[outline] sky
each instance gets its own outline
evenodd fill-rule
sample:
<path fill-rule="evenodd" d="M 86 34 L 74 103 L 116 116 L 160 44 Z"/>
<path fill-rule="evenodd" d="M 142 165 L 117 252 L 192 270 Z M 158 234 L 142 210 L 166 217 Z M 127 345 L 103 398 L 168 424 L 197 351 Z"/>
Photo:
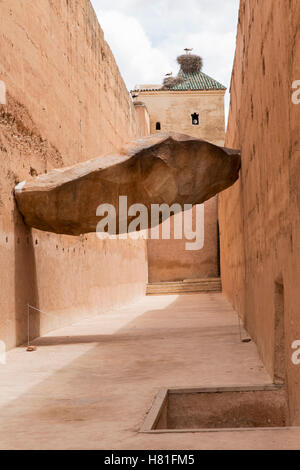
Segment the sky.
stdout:
<path fill-rule="evenodd" d="M 121 73 L 129 90 L 133 89 L 137 84 L 161 84 L 165 74 L 172 72 L 176 75 L 179 67 L 175 58 L 182 53 L 185 47 L 193 48 L 193 52 L 201 56 L 204 62 L 203 71 L 229 88 L 234 56 L 238 16 L 239 0 L 91 0 L 106 39 L 111 48 Z M 226 102 L 226 111 L 228 111 L 229 95 L 227 91 Z"/>

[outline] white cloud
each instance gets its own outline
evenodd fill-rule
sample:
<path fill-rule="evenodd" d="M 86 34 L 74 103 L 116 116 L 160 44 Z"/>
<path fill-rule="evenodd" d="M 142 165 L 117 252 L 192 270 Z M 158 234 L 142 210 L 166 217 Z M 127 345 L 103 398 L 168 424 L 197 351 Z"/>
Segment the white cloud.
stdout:
<path fill-rule="evenodd" d="M 117 62 L 126 84 L 129 89 L 133 89 L 134 85 L 142 83 L 160 83 L 162 76 L 169 71 L 170 66 L 170 62 L 167 54 L 162 50 L 153 46 L 150 39 L 137 19 L 131 16 L 126 15 L 122 12 L 113 10 L 105 11 L 97 10 L 98 17 L 105 34 L 105 38 L 109 44 L 115 56 Z"/>
<path fill-rule="evenodd" d="M 93 5 L 108 42 L 114 54 L 126 84 L 129 89 L 133 88 L 135 84 L 146 83 L 161 83 L 165 73 L 172 71 L 177 74 L 178 68 L 176 57 L 183 52 L 183 47 L 193 47 L 195 52 L 203 57 L 204 61 L 203 71 L 229 88 L 235 47 L 235 41 L 239 0 L 113 0 L 92 0 Z M 229 98 L 227 93 L 226 102 L 226 108 L 228 109 Z"/>

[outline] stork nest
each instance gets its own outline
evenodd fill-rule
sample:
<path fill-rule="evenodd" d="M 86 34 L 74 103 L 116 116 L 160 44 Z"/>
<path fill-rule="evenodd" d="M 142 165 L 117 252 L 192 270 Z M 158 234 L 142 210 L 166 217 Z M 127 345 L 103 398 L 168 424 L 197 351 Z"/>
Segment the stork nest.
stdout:
<path fill-rule="evenodd" d="M 185 54 L 177 57 L 177 61 L 181 67 L 182 71 L 185 73 L 195 73 L 200 72 L 203 66 L 203 61 L 201 57 L 197 55 L 191 54 Z"/>
<path fill-rule="evenodd" d="M 183 78 L 179 77 L 166 77 L 163 82 L 163 86 L 162 86 L 161 90 L 169 90 L 175 86 L 182 84 L 185 80 Z"/>

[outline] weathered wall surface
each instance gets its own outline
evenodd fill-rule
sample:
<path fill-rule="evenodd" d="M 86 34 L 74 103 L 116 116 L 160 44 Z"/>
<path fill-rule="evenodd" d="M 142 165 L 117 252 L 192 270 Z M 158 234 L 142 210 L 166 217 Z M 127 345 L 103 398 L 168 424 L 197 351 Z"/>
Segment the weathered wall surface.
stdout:
<path fill-rule="evenodd" d="M 135 102 L 135 110 L 139 125 L 139 134 L 143 136 L 149 135 L 150 133 L 150 117 L 147 109 L 145 105 L 141 104 L 136 104 Z"/>
<path fill-rule="evenodd" d="M 173 131 L 194 136 L 201 139 L 209 141 L 217 145 L 223 146 L 225 137 L 224 122 L 224 91 L 191 91 L 187 92 L 177 91 L 151 91 L 141 91 L 137 99 L 145 103 L 150 116 L 150 128 L 152 133 Z M 177 240 L 172 237 L 171 240 L 148 240 L 148 252 L 149 282 L 154 282 L 213 277 L 219 277 L 218 234 L 217 221 L 218 217 L 217 210 L 218 198 L 216 197 L 205 203 L 204 247 L 200 250 L 190 251 L 186 250 L 187 239 Z M 199 125 L 192 125 L 191 113 L 199 113 Z M 161 123 L 161 131 L 156 130 L 156 122 Z M 196 222 L 196 210 L 193 209 L 193 221 Z"/>
<path fill-rule="evenodd" d="M 97 240 L 95 234 L 82 237 L 58 236 L 27 229 L 14 204 L 13 189 L 16 183 L 53 169 L 117 150 L 129 139 L 140 135 L 141 127 L 123 81 L 89 1 L 85 0 L 0 0 L 0 79 L 7 84 L 7 105 L 0 105 L 0 260 L 1 272 L 0 305 L 0 339 L 5 341 L 8 348 L 25 341 L 27 332 L 26 303 L 30 303 L 57 316 L 49 317 L 32 313 L 31 334 L 35 336 L 48 330 L 86 316 L 99 313 L 113 306 L 129 301 L 143 293 L 147 275 L 145 241 Z"/>
<path fill-rule="evenodd" d="M 298 0 L 265 0 L 261 2 L 253 0 L 241 0 L 236 54 L 231 89 L 231 105 L 226 145 L 242 149 L 242 167 L 240 180 L 231 188 L 220 195 L 219 213 L 221 234 L 221 265 L 223 288 L 229 299 L 244 318 L 249 332 L 257 343 L 261 355 L 270 373 L 274 376 L 283 353 L 285 377 L 289 392 L 292 423 L 300 425 L 300 367 L 292 363 L 292 342 L 300 339 L 300 186 L 300 147 L 299 138 L 300 106 L 292 103 L 292 82 L 300 79 L 299 49 L 300 45 L 300 9 Z"/>
<path fill-rule="evenodd" d="M 219 276 L 218 236 L 217 220 L 218 214 L 218 197 L 214 197 L 204 203 L 204 246 L 200 249 L 194 249 L 189 252 L 186 248 L 186 244 L 192 242 L 184 238 L 181 240 L 174 239 L 174 216 L 171 217 L 171 240 L 162 239 L 162 234 L 159 240 L 148 240 L 148 262 L 149 282 L 163 282 L 187 279 L 194 279 L 215 277 Z M 196 209 L 193 207 L 193 231 L 196 231 L 196 223 L 202 223 L 196 217 Z M 161 226 L 161 232 L 163 225 L 168 222 L 164 222 Z M 192 245 L 196 248 L 194 240 Z"/>
<path fill-rule="evenodd" d="M 145 103 L 150 115 L 150 127 L 151 133 L 172 131 L 194 136 L 221 146 L 224 144 L 224 127 L 225 123 L 224 112 L 224 91 L 213 91 L 147 91 L 140 91 L 137 99 Z M 193 125 L 191 115 L 195 112 L 199 114 L 199 125 Z M 161 131 L 156 131 L 156 123 L 161 122 Z"/>

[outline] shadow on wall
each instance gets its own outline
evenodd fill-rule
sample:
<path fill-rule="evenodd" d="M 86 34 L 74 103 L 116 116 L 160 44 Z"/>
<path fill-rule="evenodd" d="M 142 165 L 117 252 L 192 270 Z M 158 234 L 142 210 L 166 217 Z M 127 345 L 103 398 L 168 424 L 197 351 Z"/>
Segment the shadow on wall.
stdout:
<path fill-rule="evenodd" d="M 31 229 L 24 224 L 23 219 L 15 205 L 13 214 L 15 231 L 15 277 L 14 281 L 15 287 L 15 312 L 16 344 L 23 344 L 27 341 L 28 329 L 28 325 L 27 303 L 39 308 L 38 288 L 37 281 L 36 266 L 34 248 L 34 242 Z M 30 312 L 30 338 L 34 338 L 40 336 L 40 321 L 39 312 Z"/>

